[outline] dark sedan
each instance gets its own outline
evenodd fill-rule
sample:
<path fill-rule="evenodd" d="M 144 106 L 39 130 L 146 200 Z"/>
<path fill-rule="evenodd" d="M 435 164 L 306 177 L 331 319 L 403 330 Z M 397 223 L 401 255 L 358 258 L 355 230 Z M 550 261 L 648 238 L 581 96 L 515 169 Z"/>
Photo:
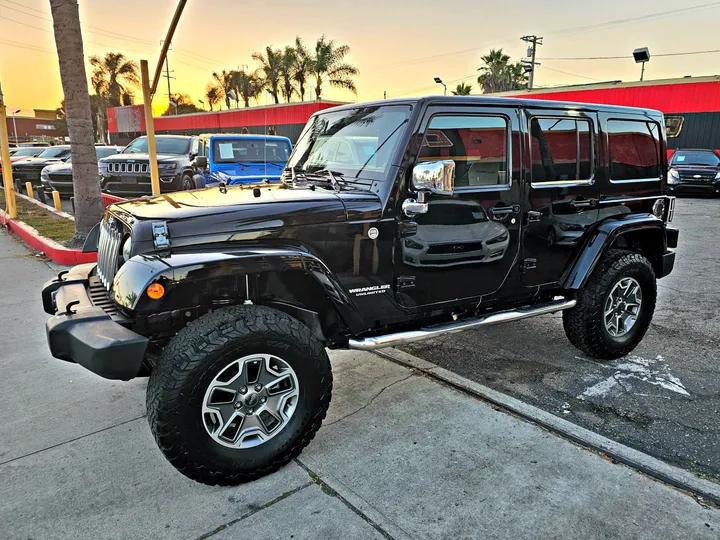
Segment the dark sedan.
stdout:
<path fill-rule="evenodd" d="M 62 162 L 52 164 L 42 169 L 41 176 L 42 186 L 46 193 L 53 191 L 57 191 L 64 196 L 73 196 L 72 160 L 70 156 Z M 120 153 L 124 148 L 120 146 L 95 146 L 98 160 L 110 156 Z"/>
<path fill-rule="evenodd" d="M 16 190 L 20 191 L 20 188 L 24 186 L 26 182 L 30 182 L 34 187 L 40 187 L 41 183 L 41 173 L 44 168 L 49 165 L 60 162 L 70 156 L 71 149 L 70 145 L 63 145 L 49 147 L 43 150 L 37 157 L 28 159 L 18 162 L 12 164 L 13 177 L 16 185 Z"/>
<path fill-rule="evenodd" d="M 668 173 L 668 191 L 674 193 L 702 193 L 714 195 L 720 194 L 720 157 L 714 150 L 694 149 L 692 150 L 677 150 L 672 156 Z"/>

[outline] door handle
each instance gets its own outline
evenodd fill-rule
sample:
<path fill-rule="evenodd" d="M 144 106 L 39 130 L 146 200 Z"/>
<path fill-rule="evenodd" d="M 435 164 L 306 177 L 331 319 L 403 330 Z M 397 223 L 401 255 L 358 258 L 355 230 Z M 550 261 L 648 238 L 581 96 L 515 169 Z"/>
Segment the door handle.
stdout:
<path fill-rule="evenodd" d="M 598 199 L 575 199 L 570 203 L 572 207 L 577 209 L 592 208 L 596 207 L 598 203 Z"/>
<path fill-rule="evenodd" d="M 488 210 L 492 217 L 498 217 L 505 216 L 513 214 L 520 214 L 520 205 L 512 205 L 510 206 L 501 206 L 492 207 Z"/>

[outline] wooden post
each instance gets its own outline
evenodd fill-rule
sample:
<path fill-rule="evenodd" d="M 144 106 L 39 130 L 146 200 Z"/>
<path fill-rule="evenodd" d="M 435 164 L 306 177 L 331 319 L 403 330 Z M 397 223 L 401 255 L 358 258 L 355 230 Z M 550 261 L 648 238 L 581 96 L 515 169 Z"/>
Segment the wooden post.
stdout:
<path fill-rule="evenodd" d="M 147 60 L 141 60 L 141 72 L 144 106 L 146 130 L 148 142 L 149 165 L 150 165 L 152 191 L 153 195 L 160 195 L 160 186 L 155 137 L 154 124 L 152 109 L 152 95 L 150 85 L 148 64 Z"/>

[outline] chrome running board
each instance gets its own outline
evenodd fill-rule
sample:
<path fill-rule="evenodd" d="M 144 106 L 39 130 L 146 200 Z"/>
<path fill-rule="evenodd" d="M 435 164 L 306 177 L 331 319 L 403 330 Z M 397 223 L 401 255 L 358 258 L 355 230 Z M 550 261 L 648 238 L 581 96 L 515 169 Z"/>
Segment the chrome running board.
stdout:
<path fill-rule="evenodd" d="M 459 332 L 478 327 L 487 326 L 524 319 L 540 315 L 547 314 L 571 308 L 577 304 L 575 299 L 568 300 L 565 299 L 510 311 L 500 312 L 472 319 L 440 324 L 416 330 L 358 339 L 349 339 L 349 349 L 366 350 L 372 350 L 410 343 L 441 335 Z"/>

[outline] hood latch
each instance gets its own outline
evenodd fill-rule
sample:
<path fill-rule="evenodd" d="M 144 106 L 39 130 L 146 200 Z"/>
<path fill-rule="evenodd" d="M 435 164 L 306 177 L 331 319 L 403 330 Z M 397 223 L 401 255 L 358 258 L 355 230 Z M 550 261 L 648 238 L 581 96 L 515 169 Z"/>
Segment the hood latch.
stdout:
<path fill-rule="evenodd" d="M 152 227 L 153 241 L 155 249 L 160 250 L 166 250 L 170 248 L 170 243 L 169 234 L 166 222 L 153 222 Z"/>

